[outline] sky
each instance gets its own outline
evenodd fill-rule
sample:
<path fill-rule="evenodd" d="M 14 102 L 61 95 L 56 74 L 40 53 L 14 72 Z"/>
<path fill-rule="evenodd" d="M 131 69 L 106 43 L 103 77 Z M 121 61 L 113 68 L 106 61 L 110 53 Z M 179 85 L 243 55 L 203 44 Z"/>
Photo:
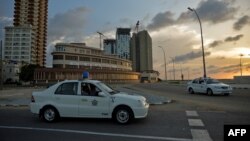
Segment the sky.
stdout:
<path fill-rule="evenodd" d="M 200 18 L 202 24 L 207 76 L 220 79 L 229 79 L 240 75 L 240 59 L 242 63 L 242 75 L 250 75 L 250 0 L 104 0 L 49 0 L 48 17 L 48 35 L 46 63 L 48 67 L 52 66 L 52 58 L 51 53 L 54 49 L 54 45 L 59 42 L 84 42 L 89 46 L 99 48 L 99 35 L 95 32 L 100 31 L 108 38 L 115 38 L 115 32 L 117 27 L 130 27 L 134 33 L 136 23 L 139 19 L 140 23 L 139 30 L 147 30 L 152 38 L 153 44 L 153 64 L 154 70 L 160 71 L 160 77 L 164 79 L 164 61 L 162 49 L 158 47 L 161 46 L 166 51 L 167 73 L 168 79 L 174 79 L 173 70 L 175 70 L 175 79 L 181 79 L 181 71 L 186 79 L 191 79 L 203 76 L 203 70 L 200 26 L 197 18 L 194 12 L 187 10 L 188 7 L 195 9 Z M 14 10 L 14 0 L 0 0 L 0 29 L 1 27 L 0 39 L 3 40 L 4 34 L 4 27 L 12 24 Z M 175 69 L 173 69 L 173 63 L 172 58 L 174 62 Z"/>

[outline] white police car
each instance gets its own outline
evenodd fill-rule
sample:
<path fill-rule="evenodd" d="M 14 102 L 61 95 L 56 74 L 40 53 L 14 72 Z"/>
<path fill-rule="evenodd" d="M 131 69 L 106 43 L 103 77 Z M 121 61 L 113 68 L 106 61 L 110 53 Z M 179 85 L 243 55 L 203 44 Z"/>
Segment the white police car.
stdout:
<path fill-rule="evenodd" d="M 220 95 L 228 95 L 232 93 L 232 87 L 228 85 L 218 81 L 218 80 L 210 78 L 205 78 L 201 77 L 193 80 L 189 82 L 188 83 L 187 89 L 190 94 L 197 93 L 205 93 L 209 95 L 215 95 L 213 94 Z"/>
<path fill-rule="evenodd" d="M 37 114 L 43 119 L 48 122 L 52 122 L 61 117 L 73 117 L 102 118 L 111 118 L 115 119 L 118 123 L 125 124 L 129 122 L 135 118 L 145 118 L 148 113 L 149 104 L 146 102 L 146 98 L 142 96 L 136 95 L 131 95 L 123 92 L 119 92 L 114 90 L 105 84 L 99 81 L 95 80 L 65 80 L 54 85 L 41 92 L 33 92 L 30 105 L 30 109 L 32 113 Z"/>

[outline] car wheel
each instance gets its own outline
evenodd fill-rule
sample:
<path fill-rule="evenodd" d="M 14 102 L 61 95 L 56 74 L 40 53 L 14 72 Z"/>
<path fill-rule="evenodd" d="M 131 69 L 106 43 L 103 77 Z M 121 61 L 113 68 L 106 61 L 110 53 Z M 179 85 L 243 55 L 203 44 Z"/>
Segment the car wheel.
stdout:
<path fill-rule="evenodd" d="M 116 121 L 117 122 L 120 124 L 126 124 L 130 122 L 133 118 L 133 112 L 127 107 L 121 107 L 117 109 L 116 109 L 115 113 L 113 117 Z"/>
<path fill-rule="evenodd" d="M 43 119 L 47 122 L 52 122 L 56 121 L 59 116 L 58 112 L 57 111 L 54 107 L 45 107 L 43 111 L 41 117 L 42 115 L 42 119 Z"/>
<path fill-rule="evenodd" d="M 189 88 L 189 94 L 194 94 L 194 92 L 192 88 Z"/>
<path fill-rule="evenodd" d="M 210 89 L 207 89 L 207 94 L 209 95 L 213 95 L 213 93 L 212 89 L 208 88 Z"/>

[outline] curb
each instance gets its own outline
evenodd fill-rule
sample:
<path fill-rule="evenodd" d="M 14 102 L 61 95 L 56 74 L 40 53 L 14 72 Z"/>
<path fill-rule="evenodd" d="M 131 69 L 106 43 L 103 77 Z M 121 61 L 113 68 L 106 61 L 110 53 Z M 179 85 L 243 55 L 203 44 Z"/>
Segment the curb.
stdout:
<path fill-rule="evenodd" d="M 246 87 L 233 87 L 233 89 L 250 89 L 250 88 Z"/>
<path fill-rule="evenodd" d="M 28 107 L 30 105 L 20 104 L 0 104 L 0 107 Z"/>

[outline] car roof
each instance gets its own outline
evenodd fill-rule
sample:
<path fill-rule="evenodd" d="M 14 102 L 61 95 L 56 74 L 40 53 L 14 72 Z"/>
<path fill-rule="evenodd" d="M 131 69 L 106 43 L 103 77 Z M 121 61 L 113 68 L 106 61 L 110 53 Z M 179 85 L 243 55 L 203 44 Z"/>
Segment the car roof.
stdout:
<path fill-rule="evenodd" d="M 61 82 L 81 82 L 94 83 L 98 83 L 102 81 L 94 80 L 84 79 L 86 80 L 65 80 Z"/>

